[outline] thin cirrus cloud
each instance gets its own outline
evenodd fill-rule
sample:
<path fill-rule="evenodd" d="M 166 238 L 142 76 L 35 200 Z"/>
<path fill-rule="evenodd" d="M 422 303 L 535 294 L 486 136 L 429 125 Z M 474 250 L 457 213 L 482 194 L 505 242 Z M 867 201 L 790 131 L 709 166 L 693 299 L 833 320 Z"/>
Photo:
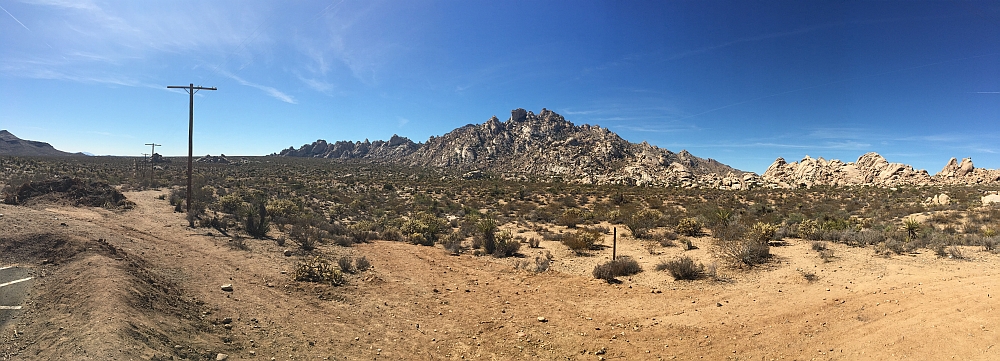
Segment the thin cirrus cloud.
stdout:
<path fill-rule="evenodd" d="M 251 82 L 244 79 L 238 76 L 225 71 L 220 71 L 220 74 L 231 79 L 236 81 L 242 85 L 258 89 L 264 92 L 270 96 L 287 103 L 293 104 L 297 104 L 297 101 L 291 96 L 286 94 L 275 88 Z"/>

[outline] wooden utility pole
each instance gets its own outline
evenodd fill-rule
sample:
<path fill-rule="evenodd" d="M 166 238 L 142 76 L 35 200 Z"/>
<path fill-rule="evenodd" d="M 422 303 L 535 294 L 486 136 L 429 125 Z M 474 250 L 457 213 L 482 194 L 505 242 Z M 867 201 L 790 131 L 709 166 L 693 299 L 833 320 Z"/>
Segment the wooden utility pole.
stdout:
<path fill-rule="evenodd" d="M 617 235 L 617 227 L 614 227 L 613 240 L 613 251 L 612 260 L 614 261 L 616 258 Z"/>
<path fill-rule="evenodd" d="M 189 136 L 188 159 L 187 182 L 187 212 L 191 211 L 192 192 L 193 146 L 193 114 L 194 94 L 199 90 L 218 90 L 214 87 L 195 87 L 192 82 L 189 86 L 167 86 L 168 89 L 184 89 L 189 95 Z"/>
<path fill-rule="evenodd" d="M 155 147 L 157 146 L 161 146 L 161 145 L 153 143 L 148 143 L 144 145 L 147 145 L 152 146 L 150 157 L 150 187 L 152 187 L 153 181 L 153 174 L 154 170 L 153 161 L 153 156 L 155 153 Z"/>

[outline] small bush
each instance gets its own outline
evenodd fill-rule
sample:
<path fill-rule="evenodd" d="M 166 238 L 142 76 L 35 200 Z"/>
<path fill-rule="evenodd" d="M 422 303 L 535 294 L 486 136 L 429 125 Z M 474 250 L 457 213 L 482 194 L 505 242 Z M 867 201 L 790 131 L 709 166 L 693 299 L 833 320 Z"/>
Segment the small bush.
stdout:
<path fill-rule="evenodd" d="M 448 234 L 441 242 L 444 248 L 452 254 L 455 255 L 459 255 L 464 249 L 463 245 L 464 237 L 461 231 L 455 231 Z"/>
<path fill-rule="evenodd" d="M 595 267 L 592 273 L 595 278 L 604 280 L 608 282 L 612 282 L 618 277 L 632 275 L 642 272 L 641 266 L 632 258 L 628 256 L 622 256 L 617 259 L 599 265 Z"/>
<path fill-rule="evenodd" d="M 496 233 L 495 240 L 496 247 L 494 251 L 491 255 L 498 258 L 510 257 L 514 255 L 519 251 L 521 244 L 513 238 L 512 234 L 508 231 L 504 230 Z"/>
<path fill-rule="evenodd" d="M 800 222 L 797 226 L 797 234 L 800 239 L 816 240 L 820 233 L 820 228 L 818 224 L 815 220 L 807 219 Z"/>
<path fill-rule="evenodd" d="M 360 256 L 362 257 L 359 257 L 354 260 L 355 266 L 355 270 L 358 272 L 363 272 L 368 270 L 371 268 L 371 264 L 369 260 L 364 256 Z"/>
<path fill-rule="evenodd" d="M 635 213 L 625 219 L 625 225 L 629 230 L 634 238 L 645 238 L 651 229 L 655 228 L 663 215 L 658 211 L 651 209 L 644 209 Z"/>
<path fill-rule="evenodd" d="M 698 220 L 692 217 L 684 218 L 679 220 L 677 225 L 675 228 L 676 232 L 682 235 L 693 237 L 699 236 L 702 232 L 702 226 Z"/>
<path fill-rule="evenodd" d="M 266 209 L 265 199 L 262 197 L 257 197 L 247 203 L 243 203 L 242 209 L 240 213 L 241 220 L 243 224 L 245 232 L 252 237 L 258 239 L 262 239 L 266 237 L 270 230 L 270 217 Z"/>
<path fill-rule="evenodd" d="M 593 249 L 602 238 L 600 234 L 598 233 L 585 230 L 579 230 L 575 232 L 563 235 L 561 242 L 569 248 L 578 254 L 580 254 Z"/>
<path fill-rule="evenodd" d="M 766 262 L 770 257 L 770 250 L 769 239 L 766 238 L 766 232 L 749 232 L 744 237 L 733 240 L 718 240 L 718 253 L 720 257 L 733 264 L 744 266 L 752 266 Z"/>
<path fill-rule="evenodd" d="M 322 283 L 329 283 L 334 286 L 338 286 L 344 284 L 345 280 L 343 274 L 340 270 L 334 268 L 328 261 L 317 256 L 310 261 L 299 263 L 294 273 L 295 280 L 300 281 Z"/>
<path fill-rule="evenodd" d="M 661 261 L 656 267 L 657 270 L 667 270 L 675 280 L 695 280 L 702 277 L 704 274 L 704 264 L 697 264 L 689 257 L 685 256 L 680 258 L 669 261 Z"/>
<path fill-rule="evenodd" d="M 346 273 L 354 273 L 353 260 L 348 256 L 343 256 L 338 259 L 338 266 L 341 272 Z"/>
<path fill-rule="evenodd" d="M 540 246 L 540 238 L 536 237 L 531 237 L 533 238 L 528 239 L 528 243 L 530 248 L 539 248 Z"/>
<path fill-rule="evenodd" d="M 583 215 L 579 208 L 569 208 L 564 211 L 557 221 L 558 224 L 565 226 L 569 228 L 574 228 L 582 221 Z"/>
<path fill-rule="evenodd" d="M 819 252 L 827 249 L 827 245 L 825 242 L 819 241 L 814 241 L 811 246 L 812 250 Z"/>

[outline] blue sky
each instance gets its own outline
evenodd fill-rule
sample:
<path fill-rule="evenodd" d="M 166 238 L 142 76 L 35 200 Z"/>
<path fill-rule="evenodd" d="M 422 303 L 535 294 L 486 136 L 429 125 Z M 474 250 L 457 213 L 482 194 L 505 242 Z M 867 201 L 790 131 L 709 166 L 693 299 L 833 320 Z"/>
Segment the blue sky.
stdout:
<path fill-rule="evenodd" d="M 577 124 L 599 124 L 634 142 L 644 141 L 678 152 L 683 149 L 749 171 L 762 172 L 778 156 L 795 161 L 806 155 L 852 161 L 865 152 L 877 151 L 890 160 L 937 172 L 950 157 L 972 157 L 978 167 L 1000 168 L 1000 3 L 989 1 L 954 2 L 878 1 L 397 1 L 170 1 L 0 0 L 0 127 L 22 138 L 45 141 L 62 150 L 134 156 L 150 150 L 144 143 L 163 144 L 157 151 L 167 155 L 186 155 L 188 95 L 166 89 L 167 85 L 217 86 L 219 90 L 195 95 L 195 154 L 262 155 L 314 141 L 385 139 L 395 133 L 420 142 L 468 123 L 482 123 L 494 114 L 505 120 L 513 108 L 552 109 Z"/>

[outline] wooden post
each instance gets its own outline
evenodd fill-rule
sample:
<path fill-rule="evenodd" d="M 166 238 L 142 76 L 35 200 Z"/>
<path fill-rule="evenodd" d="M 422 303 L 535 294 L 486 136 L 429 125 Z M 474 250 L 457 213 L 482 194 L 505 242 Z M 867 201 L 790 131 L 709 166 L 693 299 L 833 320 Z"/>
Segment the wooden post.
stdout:
<path fill-rule="evenodd" d="M 613 251 L 612 260 L 615 260 L 616 258 L 616 253 L 617 233 L 617 227 L 614 227 L 613 230 L 614 230 L 613 237 Z"/>

